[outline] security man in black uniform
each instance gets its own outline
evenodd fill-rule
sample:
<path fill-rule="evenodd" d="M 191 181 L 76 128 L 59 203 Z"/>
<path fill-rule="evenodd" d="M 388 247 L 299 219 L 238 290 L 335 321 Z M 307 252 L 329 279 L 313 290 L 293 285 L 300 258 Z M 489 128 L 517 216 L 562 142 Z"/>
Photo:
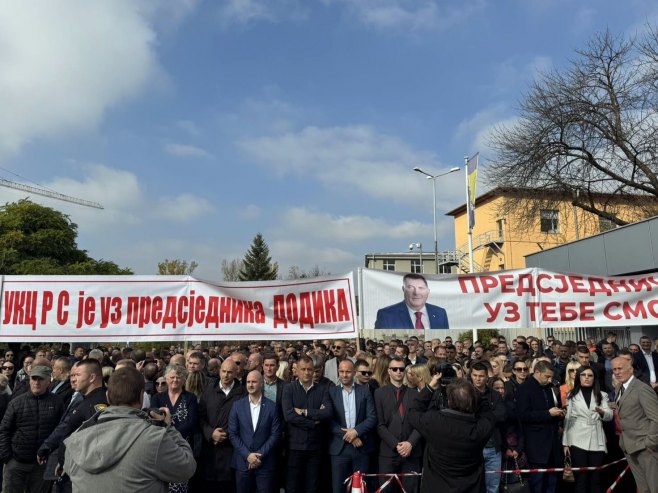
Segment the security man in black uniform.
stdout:
<path fill-rule="evenodd" d="M 66 438 L 79 428 L 82 424 L 107 406 L 106 391 L 103 385 L 103 378 L 101 366 L 97 359 L 89 358 L 76 363 L 71 372 L 71 386 L 76 391 L 72 398 L 69 406 L 57 427 L 45 441 L 37 453 L 39 463 L 51 462 L 53 466 L 56 462 L 59 466 L 64 463 L 65 447 L 61 444 Z M 60 492 L 71 491 L 71 484 L 68 478 L 60 478 L 58 485 Z M 54 471 L 55 467 L 49 466 L 46 472 Z"/>

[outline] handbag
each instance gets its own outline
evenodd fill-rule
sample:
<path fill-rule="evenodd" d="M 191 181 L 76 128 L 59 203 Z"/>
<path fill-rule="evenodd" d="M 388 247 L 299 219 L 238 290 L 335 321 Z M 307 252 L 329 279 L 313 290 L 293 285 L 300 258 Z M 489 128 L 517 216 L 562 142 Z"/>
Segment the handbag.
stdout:
<path fill-rule="evenodd" d="M 517 481 L 512 483 L 508 483 L 508 476 L 511 474 L 503 474 L 503 481 L 501 487 L 501 493 L 531 493 L 530 485 L 528 480 L 522 477 L 521 474 L 516 474 Z M 514 457 L 515 469 L 520 469 L 518 460 Z"/>
<path fill-rule="evenodd" d="M 568 453 L 567 455 L 565 455 L 564 465 L 563 478 L 562 478 L 564 482 L 573 482 L 575 481 L 574 474 L 572 470 L 572 466 L 570 456 Z"/>

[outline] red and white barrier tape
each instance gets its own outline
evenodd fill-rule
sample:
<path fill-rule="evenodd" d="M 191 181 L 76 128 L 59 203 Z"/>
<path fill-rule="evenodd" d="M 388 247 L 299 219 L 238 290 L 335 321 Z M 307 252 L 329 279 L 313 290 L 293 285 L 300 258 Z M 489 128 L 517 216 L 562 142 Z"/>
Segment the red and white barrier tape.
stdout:
<path fill-rule="evenodd" d="M 389 477 L 374 493 L 379 493 L 389 485 L 394 480 L 399 484 L 402 493 L 407 493 L 400 479 L 401 477 L 422 476 L 422 474 L 417 472 L 403 473 L 384 473 L 376 474 L 374 473 L 368 474 L 357 472 L 345 479 L 344 484 L 347 484 L 346 489 L 350 491 L 354 476 L 359 476 L 359 478 L 368 477 Z M 364 483 L 362 491 L 365 492 L 365 485 Z"/>
<path fill-rule="evenodd" d="M 630 468 L 630 465 L 627 465 L 617 478 L 612 484 L 606 491 L 606 493 L 612 493 L 622 478 Z"/>
<path fill-rule="evenodd" d="M 487 471 L 486 474 L 514 474 L 535 473 L 558 472 L 563 472 L 566 468 L 548 468 L 544 469 L 517 469 L 507 470 Z M 601 466 L 591 467 L 577 467 L 569 468 L 573 471 L 592 471 L 601 470 L 609 467 L 618 463 L 626 461 L 626 458 L 623 458 Z"/>

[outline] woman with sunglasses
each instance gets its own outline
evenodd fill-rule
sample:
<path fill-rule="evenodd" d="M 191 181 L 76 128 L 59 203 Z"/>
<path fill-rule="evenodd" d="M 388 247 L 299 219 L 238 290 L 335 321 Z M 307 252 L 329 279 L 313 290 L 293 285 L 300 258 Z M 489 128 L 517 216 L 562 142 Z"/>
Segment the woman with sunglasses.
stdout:
<path fill-rule="evenodd" d="M 565 455 L 571 455 L 572 467 L 597 467 L 602 465 L 607 451 L 606 440 L 602 425 L 602 421 L 611 421 L 613 417 L 613 412 L 609 405 L 607 393 L 601 391 L 599 382 L 594 371 L 588 366 L 580 366 L 575 373 L 573 389 L 567 394 L 567 411 L 564 425 L 563 442 Z M 575 493 L 598 493 L 602 490 L 599 471 L 574 472 L 575 480 Z"/>
<path fill-rule="evenodd" d="M 518 359 L 513 362 L 512 369 L 513 373 L 511 378 L 505 383 L 505 392 L 508 400 L 514 401 L 515 396 L 519 385 L 523 384 L 528 376 L 528 366 L 524 360 Z"/>
<path fill-rule="evenodd" d="M 6 393 L 12 396 L 12 390 L 14 385 L 15 377 L 15 366 L 11 357 L 5 359 L 5 361 L 0 368 L 1 374 L 7 378 L 8 382 L 6 388 Z"/>
<path fill-rule="evenodd" d="M 560 386 L 560 396 L 563 407 L 566 408 L 567 404 L 567 396 L 569 392 L 573 390 L 574 386 L 576 370 L 581 366 L 579 362 L 575 361 L 572 361 L 567 364 L 565 375 L 565 383 Z"/>

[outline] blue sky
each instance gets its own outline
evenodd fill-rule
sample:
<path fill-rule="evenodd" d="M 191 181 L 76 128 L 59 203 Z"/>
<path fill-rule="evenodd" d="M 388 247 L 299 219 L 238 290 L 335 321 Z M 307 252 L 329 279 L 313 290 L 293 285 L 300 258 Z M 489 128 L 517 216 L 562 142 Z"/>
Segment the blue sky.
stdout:
<path fill-rule="evenodd" d="M 652 1 L 572 0 L 234 0 L 108 1 L 62 0 L 58 2 L 2 2 L 0 12 L 0 176 L 102 203 L 105 210 L 89 209 L 35 196 L 33 200 L 66 212 L 79 226 L 79 245 L 96 258 L 110 259 L 141 274 L 153 274 L 164 257 L 198 261 L 197 276 L 219 280 L 221 260 L 242 257 L 257 231 L 263 234 L 284 274 L 291 265 L 340 273 L 362 266 L 366 252 L 404 251 L 410 242 L 422 242 L 429 251 L 433 243 L 431 185 L 411 169 L 416 165 L 437 173 L 463 164 L 463 157 L 480 151 L 483 165 L 492 157 L 486 138 L 492 126 L 515 121 L 517 101 L 540 71 L 564 67 L 595 32 L 634 33 L 658 19 L 658 7 Z M 439 248 L 454 248 L 453 223 L 442 214 L 464 202 L 464 179 L 462 171 L 442 178 L 438 185 Z M 24 198 L 25 193 L 0 188 L 0 203 Z"/>

